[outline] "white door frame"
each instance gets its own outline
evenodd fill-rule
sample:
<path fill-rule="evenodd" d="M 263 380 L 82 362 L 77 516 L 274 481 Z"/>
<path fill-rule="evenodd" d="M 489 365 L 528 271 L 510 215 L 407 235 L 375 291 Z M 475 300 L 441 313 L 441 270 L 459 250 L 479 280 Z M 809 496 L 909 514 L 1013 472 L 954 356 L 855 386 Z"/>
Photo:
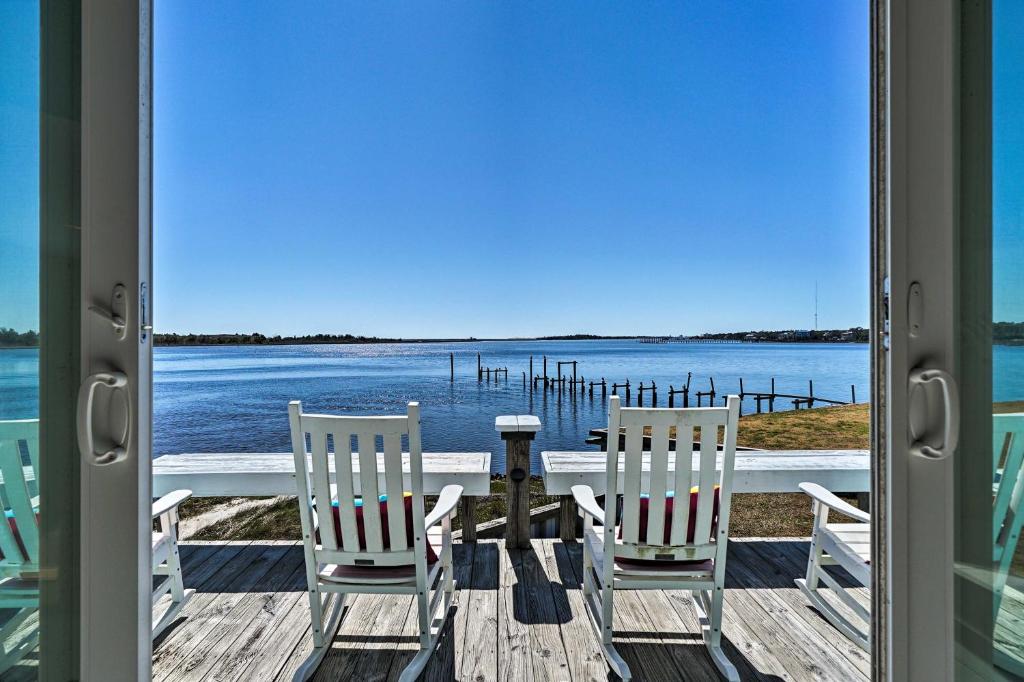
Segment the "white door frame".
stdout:
<path fill-rule="evenodd" d="M 886 546 L 883 622 L 889 624 L 883 662 L 886 679 L 946 681 L 953 678 L 953 456 L 935 461 L 911 454 L 908 380 L 912 368 L 942 369 L 956 379 L 955 338 L 955 247 L 958 201 L 958 128 L 959 4 L 954 0 L 888 0 L 886 163 L 888 217 L 889 345 L 887 369 L 886 454 L 883 473 L 886 486 L 881 534 Z M 911 284 L 920 284 L 920 315 L 914 317 Z M 934 414 L 927 415 L 930 427 L 941 428 Z"/>
<path fill-rule="evenodd" d="M 125 460 L 101 467 L 83 463 L 81 489 L 81 632 L 80 673 L 83 680 L 149 680 L 151 668 L 151 518 L 151 421 L 152 333 L 144 328 L 153 317 L 143 292 L 151 298 L 151 0 L 97 0 L 82 3 L 81 171 L 82 177 L 82 302 L 81 349 L 82 380 L 94 372 L 121 371 L 127 375 L 130 415 Z M 125 339 L 120 341 L 110 322 L 87 309 L 91 306 L 109 307 L 114 286 L 122 283 L 127 294 Z M 102 437 L 114 418 L 103 419 L 101 404 L 97 403 L 96 436 Z"/>

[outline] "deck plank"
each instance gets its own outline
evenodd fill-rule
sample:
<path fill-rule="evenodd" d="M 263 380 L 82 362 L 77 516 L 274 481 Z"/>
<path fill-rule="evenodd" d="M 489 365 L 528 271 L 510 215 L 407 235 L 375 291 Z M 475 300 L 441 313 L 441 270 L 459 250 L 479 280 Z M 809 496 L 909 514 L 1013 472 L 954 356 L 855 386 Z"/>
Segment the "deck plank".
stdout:
<path fill-rule="evenodd" d="M 238 671 L 246 668 L 257 659 L 265 648 L 271 647 L 279 640 L 286 640 L 295 645 L 295 635 L 283 627 L 286 618 L 300 600 L 305 600 L 305 575 L 302 561 L 298 561 L 290 575 L 279 585 L 271 584 L 267 593 L 254 600 L 257 610 L 254 616 L 247 618 L 247 614 L 239 614 L 238 619 L 243 625 L 235 640 L 229 642 L 227 636 L 220 640 L 225 643 L 226 651 L 205 675 L 204 679 L 221 681 L 236 679 Z M 264 678 L 274 676 L 280 667 L 280 661 L 271 664 L 272 672 L 256 670 L 256 675 Z M 296 543 L 290 553 L 302 556 L 301 546 Z"/>
<path fill-rule="evenodd" d="M 474 544 L 472 579 L 467 608 L 466 632 L 457 679 L 471 680 L 481 682 L 495 682 L 498 678 L 499 642 L 499 609 L 505 607 L 499 596 L 499 545 L 493 541 Z"/>
<path fill-rule="evenodd" d="M 518 583 L 522 568 L 522 552 L 518 549 L 508 547 L 504 540 L 498 540 L 499 577 L 498 664 L 498 680 L 522 680 L 530 682 L 535 679 L 530 657 L 531 650 L 529 629 L 526 623 L 527 619 L 526 595 L 524 590 Z"/>
<path fill-rule="evenodd" d="M 768 579 L 772 585 L 780 574 L 792 586 L 773 589 L 772 594 L 786 604 L 789 612 L 797 615 L 815 632 L 819 641 L 830 646 L 865 676 L 870 676 L 870 655 L 844 636 L 813 608 L 792 581 L 796 577 L 802 577 L 806 569 L 807 554 L 809 547 L 806 541 L 769 539 L 739 541 L 739 554 L 751 552 L 742 565 L 769 572 Z M 867 588 L 855 588 L 850 590 L 863 603 L 867 604 Z M 832 602 L 842 612 L 849 614 L 846 607 L 833 598 Z M 854 584 L 847 578 L 840 577 L 840 581 L 852 588 Z"/>
<path fill-rule="evenodd" d="M 455 546 L 457 592 L 454 611 L 422 680 L 464 679 L 482 682 L 542 679 L 602 680 L 611 678 L 589 625 L 579 584 L 582 573 L 580 545 L 556 540 L 536 540 L 530 550 L 507 549 L 503 540 Z M 301 554 L 293 543 L 182 543 L 186 584 L 198 589 L 178 624 L 155 644 L 154 679 L 175 682 L 198 680 L 289 680 L 312 646 Z M 741 539 L 730 542 L 724 629 L 726 651 L 746 680 L 865 680 L 869 658 L 810 608 L 791 580 L 802 573 L 807 541 Z M 635 680 L 719 680 L 705 651 L 688 591 L 616 592 L 616 645 L 633 669 Z M 416 614 L 411 596 L 355 596 L 332 648 L 318 672 L 316 679 L 396 679 L 418 646 Z"/>
<path fill-rule="evenodd" d="M 270 544 L 252 545 L 225 545 L 196 571 L 182 571 L 186 588 L 194 587 L 197 591 L 183 608 L 179 619 L 155 642 L 152 675 L 153 680 L 180 679 L 183 662 L 232 605 L 280 558 L 274 552 L 284 553 Z"/>
<path fill-rule="evenodd" d="M 544 554 L 545 569 L 551 588 L 555 607 L 558 612 L 562 638 L 570 668 L 571 678 L 575 681 L 588 681 L 607 680 L 608 672 L 600 647 L 589 623 L 578 571 L 573 568 L 573 559 L 564 543 L 536 541 Z"/>
<path fill-rule="evenodd" d="M 475 543 L 467 544 L 453 544 L 453 575 L 455 586 L 452 611 L 440 636 L 437 648 L 422 676 L 426 682 L 443 681 L 463 678 L 459 669 L 467 631 L 469 613 L 468 604 L 470 596 L 475 547 Z M 415 611 L 411 611 L 413 622 L 415 622 Z"/>
<path fill-rule="evenodd" d="M 767 612 L 767 616 L 753 623 L 764 628 L 774 628 L 786 639 L 791 637 L 800 659 L 812 665 L 815 679 L 848 680 L 858 673 L 869 673 L 856 665 L 859 648 L 848 657 L 843 655 L 845 637 L 820 617 L 808 604 L 796 587 L 784 587 L 785 582 L 792 584 L 792 569 L 771 564 L 744 543 L 735 541 L 732 551 L 738 560 L 734 562 L 736 576 L 751 586 L 745 591 Z M 849 648 L 858 648 L 853 643 L 849 642 Z M 865 655 L 864 662 L 870 664 Z"/>
<path fill-rule="evenodd" d="M 385 601 L 385 595 L 358 595 L 349 597 L 352 601 L 345 616 L 342 621 L 330 650 L 321 664 L 314 679 L 326 681 L 353 679 L 352 672 L 362 656 L 375 655 L 364 648 L 372 643 L 377 632 L 376 624 Z M 311 643 L 304 653 L 308 653 L 312 649 Z"/>
<path fill-rule="evenodd" d="M 189 681 L 207 680 L 212 669 L 233 647 L 242 652 L 251 644 L 247 637 L 262 612 L 269 612 L 271 619 L 279 609 L 277 590 L 283 583 L 287 584 L 303 571 L 303 554 L 292 544 L 282 545 L 273 545 L 265 556 L 270 567 L 255 579 L 242 575 L 236 585 L 231 586 L 233 599 L 224 602 L 230 606 L 221 610 L 221 617 L 212 620 L 212 625 L 181 662 L 180 679 Z"/>
<path fill-rule="evenodd" d="M 274 628 L 267 628 L 268 637 L 258 644 L 246 665 L 238 665 L 231 680 L 273 680 L 284 670 L 294 651 L 305 644 L 307 653 L 312 647 L 307 593 L 303 590 L 298 595 L 288 612 L 279 615 Z M 302 587 L 305 587 L 304 574 L 302 574 Z"/>
<path fill-rule="evenodd" d="M 551 586 L 544 565 L 543 540 L 533 540 L 530 548 L 521 550 L 522 560 L 519 587 L 525 586 L 528 630 L 530 635 L 531 656 L 535 680 L 564 680 L 570 678 L 569 665 L 561 633 L 561 624 L 564 613 L 560 614 L 555 604 Z"/>

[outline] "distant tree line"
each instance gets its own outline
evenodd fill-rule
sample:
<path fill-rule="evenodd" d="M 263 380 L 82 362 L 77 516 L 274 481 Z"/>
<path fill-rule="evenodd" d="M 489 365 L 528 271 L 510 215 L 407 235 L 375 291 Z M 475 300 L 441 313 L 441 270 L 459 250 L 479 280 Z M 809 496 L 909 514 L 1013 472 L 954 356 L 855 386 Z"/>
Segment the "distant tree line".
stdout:
<path fill-rule="evenodd" d="M 608 336 L 592 334 L 579 333 L 575 334 L 544 336 L 536 337 L 536 340 L 601 340 L 630 339 L 637 338 L 634 336 Z"/>
<path fill-rule="evenodd" d="M 321 334 L 298 336 L 267 336 L 259 333 L 245 334 L 193 334 L 159 333 L 154 335 L 155 345 L 162 346 L 225 345 L 283 345 L 326 344 L 389 343 L 401 342 L 401 339 L 358 336 L 350 334 Z"/>
<path fill-rule="evenodd" d="M 867 343 L 869 339 L 869 331 L 861 326 L 847 329 L 817 330 L 779 330 L 771 331 L 767 330 L 719 333 L 710 333 L 685 338 L 696 339 L 716 339 L 755 342 L 782 342 L 835 343 L 839 342 L 852 343 Z"/>
<path fill-rule="evenodd" d="M 24 332 L 18 332 L 12 328 L 0 327 L 0 347 L 37 347 L 39 344 L 39 337 L 38 332 L 31 330 Z"/>
<path fill-rule="evenodd" d="M 1024 345 L 1024 322 L 996 322 L 993 326 L 993 343 L 1000 345 Z"/>

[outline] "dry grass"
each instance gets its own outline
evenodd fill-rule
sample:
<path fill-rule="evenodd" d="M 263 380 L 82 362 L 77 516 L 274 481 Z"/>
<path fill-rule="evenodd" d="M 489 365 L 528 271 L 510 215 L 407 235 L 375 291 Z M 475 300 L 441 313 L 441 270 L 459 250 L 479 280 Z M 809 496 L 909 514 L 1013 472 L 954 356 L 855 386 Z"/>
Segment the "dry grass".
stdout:
<path fill-rule="evenodd" d="M 867 404 L 852 405 L 744 416 L 740 421 L 737 439 L 739 445 L 764 449 L 867 449 L 869 445 L 869 409 Z M 748 494 L 734 494 L 730 519 L 730 535 L 737 537 L 788 537 L 809 535 L 812 521 L 811 505 L 807 496 L 800 493 L 790 494 Z M 854 505 L 855 498 L 845 498 Z"/>
<path fill-rule="evenodd" d="M 869 408 L 867 404 L 853 405 L 749 415 L 740 418 L 737 440 L 738 445 L 763 449 L 865 449 L 869 447 Z"/>

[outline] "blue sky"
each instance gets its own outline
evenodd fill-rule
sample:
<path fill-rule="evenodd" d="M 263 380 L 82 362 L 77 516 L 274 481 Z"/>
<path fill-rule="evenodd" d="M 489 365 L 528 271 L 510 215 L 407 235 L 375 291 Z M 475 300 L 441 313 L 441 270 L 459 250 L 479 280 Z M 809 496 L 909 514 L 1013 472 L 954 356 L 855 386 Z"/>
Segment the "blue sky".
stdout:
<path fill-rule="evenodd" d="M 1024 207 L 1024 124 L 1024 3 L 1014 0 L 997 0 L 993 4 L 993 285 L 993 317 L 995 321 L 1024 321 Z"/>
<path fill-rule="evenodd" d="M 414 337 L 535 335 L 586 332 L 610 334 L 699 332 L 756 328 L 812 327 L 817 280 L 821 328 L 867 324 L 868 303 L 868 2 L 621 3 L 603 2 L 296 3 L 223 1 L 155 2 L 155 320 L 159 331 L 296 333 L 325 332 Z M 3 35 L 0 116 L 24 147 L 5 145 L 0 173 L 19 176 L 0 196 L 34 197 L 37 187 L 34 94 L 38 47 Z M 0 201 L 0 223 L 7 248 L 0 250 L 0 268 L 23 267 L 26 295 L 15 297 L 0 326 L 30 327 L 36 320 L 34 232 L 36 201 Z M 23 31 L 1 22 L 19 36 L 37 25 L 35 2 L 3 2 L 4 15 L 20 11 Z"/>
<path fill-rule="evenodd" d="M 180 332 L 351 333 L 413 337 L 664 332 L 813 326 L 814 280 L 819 282 L 820 327 L 866 324 L 868 304 L 868 22 L 866 2 L 657 3 L 640 5 L 608 2 L 324 4 L 157 2 L 155 21 L 155 314 L 159 330 Z"/>
<path fill-rule="evenodd" d="M 0 0 L 0 327 L 11 327 L 19 330 L 38 329 L 39 253 L 39 138 L 38 125 L 39 59 L 38 2 L 16 2 Z"/>

